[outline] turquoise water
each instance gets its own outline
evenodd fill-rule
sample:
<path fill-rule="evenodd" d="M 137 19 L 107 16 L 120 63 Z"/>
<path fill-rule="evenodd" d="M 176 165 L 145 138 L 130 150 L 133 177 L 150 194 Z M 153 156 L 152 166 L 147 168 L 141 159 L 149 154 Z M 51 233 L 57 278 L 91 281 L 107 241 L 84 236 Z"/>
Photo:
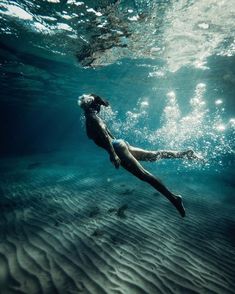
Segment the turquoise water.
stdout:
<path fill-rule="evenodd" d="M 235 243 L 234 236 L 235 218 L 234 190 L 235 115 L 234 4 L 224 1 L 207 0 L 191 1 L 78 1 L 74 0 L 22 1 L 4 1 L 0 2 L 0 80 L 1 84 L 0 107 L 0 129 L 1 133 L 0 164 L 0 293 L 214 293 L 234 293 Z M 98 147 L 86 136 L 82 111 L 77 104 L 77 97 L 84 93 L 96 93 L 110 102 L 110 106 L 100 114 L 116 137 L 125 139 L 132 145 L 151 150 L 167 149 L 176 150 L 193 149 L 205 159 L 204 163 L 177 159 L 142 164 L 173 191 L 183 196 L 187 217 L 182 220 L 168 202 L 151 187 L 135 178 L 122 168 L 115 170 L 106 152 Z M 124 213 L 118 213 L 118 209 L 124 207 Z"/>

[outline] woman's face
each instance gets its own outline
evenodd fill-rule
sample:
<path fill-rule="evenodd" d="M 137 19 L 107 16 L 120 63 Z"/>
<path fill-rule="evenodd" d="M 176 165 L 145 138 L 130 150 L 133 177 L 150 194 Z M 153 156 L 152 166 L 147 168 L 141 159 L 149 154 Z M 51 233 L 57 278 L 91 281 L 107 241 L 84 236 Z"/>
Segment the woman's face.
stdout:
<path fill-rule="evenodd" d="M 94 97 L 89 94 L 84 94 L 80 96 L 79 96 L 78 100 L 78 104 L 81 108 L 85 110 L 86 109 L 87 109 L 91 106 L 95 99 Z"/>

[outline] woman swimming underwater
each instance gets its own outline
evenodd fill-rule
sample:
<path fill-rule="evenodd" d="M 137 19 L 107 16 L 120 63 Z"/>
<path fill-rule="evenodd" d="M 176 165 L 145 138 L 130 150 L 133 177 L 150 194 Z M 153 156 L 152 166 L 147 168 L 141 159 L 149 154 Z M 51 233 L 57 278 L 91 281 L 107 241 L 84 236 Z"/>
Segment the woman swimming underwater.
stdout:
<path fill-rule="evenodd" d="M 85 94 L 80 96 L 78 102 L 79 106 L 84 110 L 86 121 L 86 130 L 88 137 L 94 141 L 99 146 L 105 149 L 110 154 L 110 160 L 117 169 L 120 165 L 135 176 L 141 180 L 148 183 L 163 195 L 173 204 L 183 218 L 185 215 L 185 209 L 183 205 L 182 198 L 180 195 L 173 194 L 160 180 L 143 168 L 139 161 L 156 161 L 165 158 L 177 158 L 198 159 L 202 159 L 196 155 L 193 150 L 188 150 L 180 152 L 176 151 L 161 150 L 157 151 L 149 151 L 134 147 L 130 145 L 122 139 L 116 139 L 111 133 L 102 119 L 98 115 L 102 106 L 106 107 L 109 106 L 109 102 L 94 94 Z"/>

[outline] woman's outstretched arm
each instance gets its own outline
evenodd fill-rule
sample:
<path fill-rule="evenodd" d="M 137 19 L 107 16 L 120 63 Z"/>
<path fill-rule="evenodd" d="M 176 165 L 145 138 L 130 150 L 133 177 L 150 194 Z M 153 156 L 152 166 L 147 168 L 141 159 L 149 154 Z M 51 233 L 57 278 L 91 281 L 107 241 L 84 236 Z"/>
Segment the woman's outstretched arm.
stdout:
<path fill-rule="evenodd" d="M 96 115 L 91 115 L 86 117 L 87 121 L 86 123 L 87 127 L 87 131 L 89 138 L 94 140 L 94 141 L 97 145 L 102 147 L 108 152 L 110 156 L 110 160 L 114 165 L 118 169 L 120 165 L 120 160 L 113 147 L 112 141 L 113 137 L 105 124 L 102 119 L 101 119 Z"/>

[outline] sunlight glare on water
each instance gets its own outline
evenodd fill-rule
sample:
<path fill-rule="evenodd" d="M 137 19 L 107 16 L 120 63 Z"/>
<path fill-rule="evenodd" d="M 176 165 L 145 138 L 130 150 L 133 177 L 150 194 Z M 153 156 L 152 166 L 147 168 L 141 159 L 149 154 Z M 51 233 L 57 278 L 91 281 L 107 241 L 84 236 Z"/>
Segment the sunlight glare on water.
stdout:
<path fill-rule="evenodd" d="M 33 44 L 29 42 L 28 45 L 50 51 L 56 47 L 55 54 L 70 56 L 76 54 L 82 65 L 88 65 L 97 66 L 110 64 L 124 57 L 131 58 L 163 58 L 166 62 L 168 71 L 174 72 L 187 65 L 202 69 L 208 69 L 206 58 L 214 54 L 232 57 L 234 53 L 234 31 L 230 29 L 233 25 L 235 8 L 232 1 L 203 0 L 195 1 L 181 0 L 168 3 L 163 1 L 147 1 L 137 0 L 128 2 L 124 1 L 77 1 L 73 0 L 67 1 L 52 0 L 44 1 L 13 1 L 1 0 L 0 8 L 1 31 L 14 35 L 19 35 L 18 27 L 24 28 L 28 34 L 38 34 L 41 38 L 37 38 Z M 60 41 L 63 36 L 63 42 Z"/>

